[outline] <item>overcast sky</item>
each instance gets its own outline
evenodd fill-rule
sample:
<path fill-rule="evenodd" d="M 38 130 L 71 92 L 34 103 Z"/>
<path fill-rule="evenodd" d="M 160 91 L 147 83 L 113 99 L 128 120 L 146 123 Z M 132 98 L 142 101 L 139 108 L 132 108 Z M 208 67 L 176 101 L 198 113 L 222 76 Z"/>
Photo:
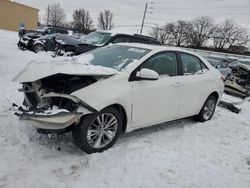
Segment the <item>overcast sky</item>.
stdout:
<path fill-rule="evenodd" d="M 250 29 L 250 0 L 152 0 L 145 21 L 145 29 L 144 33 L 147 34 L 148 29 L 156 24 L 165 24 L 166 22 L 170 22 L 182 19 L 189 20 L 198 16 L 213 16 L 216 22 L 219 22 L 227 18 L 232 18 L 237 23 L 247 27 Z M 110 9 L 114 14 L 114 22 L 117 30 L 121 30 L 133 32 L 137 32 L 140 27 L 141 22 L 145 5 L 145 3 L 150 1 L 140 0 L 60 0 L 56 1 L 46 0 L 14 0 L 17 2 L 32 6 L 40 9 L 39 14 L 40 19 L 43 20 L 46 7 L 50 3 L 55 2 L 59 2 L 65 10 L 68 22 L 72 20 L 72 14 L 75 9 L 79 8 L 83 8 L 90 11 L 90 14 L 94 20 L 96 26 L 98 13 L 104 9 Z"/>

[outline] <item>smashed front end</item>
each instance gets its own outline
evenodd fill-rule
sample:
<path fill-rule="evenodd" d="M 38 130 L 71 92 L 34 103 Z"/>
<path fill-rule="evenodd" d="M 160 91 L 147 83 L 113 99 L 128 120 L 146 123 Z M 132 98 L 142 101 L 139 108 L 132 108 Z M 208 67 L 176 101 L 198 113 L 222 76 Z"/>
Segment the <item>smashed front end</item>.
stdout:
<path fill-rule="evenodd" d="M 78 76 L 61 74 L 57 74 L 32 82 L 28 82 L 22 83 L 22 88 L 18 90 L 24 93 L 23 107 L 19 107 L 16 105 L 14 105 L 18 112 L 14 113 L 18 116 L 23 120 L 33 120 L 32 125 L 40 129 L 53 130 L 62 130 L 79 123 L 82 116 L 97 111 L 89 105 L 80 99 L 70 94 L 75 91 L 85 87 L 96 82 L 98 78 L 90 76 Z"/>

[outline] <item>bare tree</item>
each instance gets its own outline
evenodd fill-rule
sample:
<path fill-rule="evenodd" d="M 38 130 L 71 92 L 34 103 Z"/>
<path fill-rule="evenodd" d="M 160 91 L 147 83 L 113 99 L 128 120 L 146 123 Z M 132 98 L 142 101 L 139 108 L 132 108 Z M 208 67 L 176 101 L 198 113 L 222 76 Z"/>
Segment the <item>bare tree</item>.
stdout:
<path fill-rule="evenodd" d="M 60 3 L 53 3 L 49 5 L 48 6 L 48 7 L 46 11 L 45 18 L 47 21 L 47 25 L 58 26 L 62 25 L 65 20 L 66 16 L 64 10 L 61 6 Z"/>
<path fill-rule="evenodd" d="M 168 28 L 167 24 L 164 26 L 155 25 L 154 28 L 153 26 L 149 32 L 149 35 L 155 38 L 160 42 L 162 43 L 160 44 L 166 44 L 168 40 L 170 35 L 169 36 Z"/>
<path fill-rule="evenodd" d="M 226 19 L 223 23 L 217 25 L 217 26 L 212 36 L 214 48 L 219 49 L 223 49 L 233 45 L 245 46 L 248 41 L 247 33 L 247 29 L 244 28 L 240 26 L 233 22 L 234 21 L 230 19 Z"/>
<path fill-rule="evenodd" d="M 247 46 L 245 45 L 249 42 L 248 31 L 247 29 L 238 25 L 237 24 L 236 31 L 233 36 L 229 38 L 229 46 L 234 46 L 232 45 L 241 46 Z"/>
<path fill-rule="evenodd" d="M 73 21 L 72 23 L 74 28 L 78 29 L 84 33 L 89 33 L 93 28 L 93 20 L 90 15 L 89 12 L 90 11 L 86 11 L 83 9 L 78 9 L 74 11 L 73 16 Z"/>
<path fill-rule="evenodd" d="M 214 21 L 212 17 L 204 16 L 200 17 L 198 17 L 193 20 L 186 25 L 186 31 L 185 33 L 188 44 L 196 47 L 202 47 L 207 40 L 209 39 L 213 32 L 215 27 Z"/>
<path fill-rule="evenodd" d="M 113 18 L 113 13 L 109 10 L 104 10 L 104 11 L 99 13 L 98 22 L 98 27 L 103 30 L 110 30 L 114 27 Z"/>
<path fill-rule="evenodd" d="M 169 44 L 175 46 L 183 46 L 186 41 L 186 31 L 188 23 L 185 21 L 180 20 L 175 23 L 170 23 L 166 25 L 168 31 L 170 35 L 169 40 Z"/>

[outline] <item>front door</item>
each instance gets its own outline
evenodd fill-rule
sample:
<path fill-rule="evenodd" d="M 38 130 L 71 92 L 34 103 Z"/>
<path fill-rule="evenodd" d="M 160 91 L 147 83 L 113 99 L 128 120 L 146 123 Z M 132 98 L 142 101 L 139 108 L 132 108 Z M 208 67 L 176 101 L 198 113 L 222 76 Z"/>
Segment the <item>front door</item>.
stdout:
<path fill-rule="evenodd" d="M 132 86 L 131 98 L 132 106 L 132 123 L 134 128 L 139 128 L 171 120 L 176 119 L 179 110 L 181 93 L 180 92 L 180 82 L 183 76 L 178 76 L 176 52 L 163 52 L 153 56 L 143 63 L 138 70 L 145 68 L 150 69 L 156 71 L 159 75 L 159 79 L 153 81 L 147 80 L 133 81 L 131 82 Z"/>

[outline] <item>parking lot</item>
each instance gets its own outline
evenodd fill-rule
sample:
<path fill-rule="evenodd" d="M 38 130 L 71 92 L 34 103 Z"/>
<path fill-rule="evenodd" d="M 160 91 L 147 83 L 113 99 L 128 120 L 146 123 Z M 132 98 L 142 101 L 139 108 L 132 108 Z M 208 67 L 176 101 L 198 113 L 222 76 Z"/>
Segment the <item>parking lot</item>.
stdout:
<path fill-rule="evenodd" d="M 14 110 L 11 106 L 12 102 L 19 103 L 22 99 L 22 94 L 17 91 L 20 85 L 11 81 L 18 72 L 30 61 L 35 59 L 47 61 L 54 59 L 49 52 L 34 53 L 30 51 L 23 51 L 17 48 L 18 37 L 16 32 L 11 32 L 0 30 L 0 48 L 5 50 L 0 50 L 0 76 L 1 80 L 0 103 L 0 187 L 42 187 L 119 187 L 205 187 L 233 187 L 248 188 L 250 184 L 250 108 L 249 101 L 237 106 L 242 110 L 238 115 L 218 106 L 212 120 L 204 123 L 197 123 L 190 118 L 169 123 L 154 127 L 133 132 L 122 136 L 112 148 L 104 152 L 88 155 L 83 152 L 74 145 L 70 133 L 60 136 L 61 148 L 59 152 L 57 140 L 51 140 L 47 136 L 38 134 L 34 128 L 19 120 L 14 114 Z M 222 98 L 226 101 L 239 101 L 240 99 L 225 94 Z M 55 57 L 60 60 L 66 57 Z"/>

